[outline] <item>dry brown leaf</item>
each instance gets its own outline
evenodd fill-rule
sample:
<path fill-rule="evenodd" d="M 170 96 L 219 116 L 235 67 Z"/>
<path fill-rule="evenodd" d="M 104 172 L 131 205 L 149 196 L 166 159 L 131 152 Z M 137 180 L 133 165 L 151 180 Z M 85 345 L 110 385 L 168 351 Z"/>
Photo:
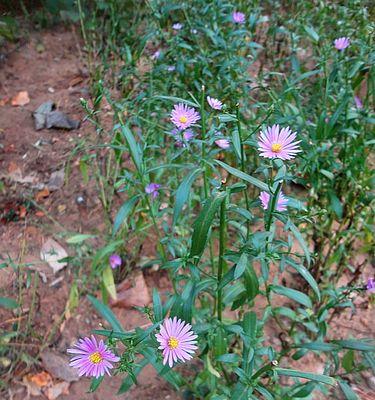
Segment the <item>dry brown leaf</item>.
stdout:
<path fill-rule="evenodd" d="M 77 76 L 73 78 L 72 78 L 69 83 L 69 87 L 73 87 L 79 84 L 83 81 L 83 77 L 81 76 Z"/>
<path fill-rule="evenodd" d="M 29 380 L 35 384 L 37 386 L 41 388 L 48 386 L 52 383 L 52 379 L 51 375 L 47 372 L 45 371 L 43 371 L 39 373 L 34 375 L 29 376 Z"/>
<path fill-rule="evenodd" d="M 30 99 L 27 91 L 20 91 L 19 93 L 12 98 L 11 103 L 12 106 L 23 106 L 29 103 L 30 101 Z"/>
<path fill-rule="evenodd" d="M 21 205 L 19 209 L 19 218 L 23 219 L 23 217 L 24 219 L 27 213 L 27 211 L 26 207 Z"/>
<path fill-rule="evenodd" d="M 38 202 L 43 199 L 49 196 L 50 194 L 50 192 L 48 188 L 47 187 L 37 193 L 35 196 L 35 200 Z"/>

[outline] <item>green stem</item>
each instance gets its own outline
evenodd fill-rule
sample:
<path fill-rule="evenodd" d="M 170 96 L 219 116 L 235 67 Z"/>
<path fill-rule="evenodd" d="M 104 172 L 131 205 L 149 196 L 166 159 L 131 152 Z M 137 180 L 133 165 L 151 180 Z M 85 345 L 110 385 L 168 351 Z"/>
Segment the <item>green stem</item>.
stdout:
<path fill-rule="evenodd" d="M 238 103 L 236 106 L 236 111 L 237 127 L 239 135 L 240 140 L 241 158 L 241 168 L 242 172 L 246 173 L 245 168 L 245 161 L 244 146 L 242 138 L 242 133 L 240 120 L 239 105 Z M 246 210 L 250 213 L 249 199 L 248 197 L 247 188 L 246 186 L 245 193 Z M 246 237 L 247 241 L 249 239 L 250 231 L 250 222 L 247 218 L 246 223 L 247 231 Z"/>
<path fill-rule="evenodd" d="M 205 199 L 209 198 L 208 197 L 209 188 L 208 183 L 208 169 L 207 165 L 204 161 L 206 157 L 206 117 L 204 109 L 205 109 L 204 104 L 205 106 L 205 88 L 206 87 L 202 86 L 201 99 L 201 120 L 202 142 L 202 163 L 204 163 L 203 173 L 204 181 L 204 189 Z"/>
<path fill-rule="evenodd" d="M 217 277 L 218 285 L 220 285 L 222 278 L 223 274 L 224 262 L 225 240 L 226 239 L 225 235 L 226 231 L 226 199 L 224 199 L 221 204 L 220 211 L 220 225 L 219 248 L 219 253 L 218 268 Z M 217 315 L 220 322 L 222 319 L 222 288 L 219 288 L 217 296 Z"/>

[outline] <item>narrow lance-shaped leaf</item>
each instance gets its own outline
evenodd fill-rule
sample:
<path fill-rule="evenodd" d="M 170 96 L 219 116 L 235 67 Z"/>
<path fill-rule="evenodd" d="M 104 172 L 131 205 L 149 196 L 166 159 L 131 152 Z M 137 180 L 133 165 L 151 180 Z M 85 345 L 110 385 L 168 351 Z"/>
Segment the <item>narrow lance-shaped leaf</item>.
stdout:
<path fill-rule="evenodd" d="M 336 381 L 334 378 L 324 375 L 320 375 L 296 370 L 280 368 L 274 368 L 275 373 L 276 372 L 280 375 L 293 377 L 302 378 L 334 386 L 336 385 Z"/>
<path fill-rule="evenodd" d="M 124 332 L 124 331 L 120 323 L 115 316 L 108 306 L 104 305 L 104 304 L 94 297 L 88 294 L 88 298 L 95 308 L 102 316 L 111 326 L 115 331 L 120 332 Z"/>
<path fill-rule="evenodd" d="M 116 215 L 113 226 L 112 235 L 115 235 L 121 226 L 129 215 L 133 209 L 134 206 L 137 202 L 140 197 L 140 195 L 135 195 L 126 201 L 120 208 L 117 214 Z"/>
<path fill-rule="evenodd" d="M 178 188 L 176 192 L 176 197 L 173 218 L 173 225 L 175 225 L 179 217 L 181 212 L 184 205 L 187 201 L 189 196 L 191 187 L 194 181 L 201 171 L 202 169 L 198 168 L 191 171 L 183 180 Z"/>
<path fill-rule="evenodd" d="M 280 295 L 285 296 L 303 305 L 308 308 L 312 308 L 312 303 L 309 297 L 305 294 L 301 292 L 294 289 L 289 288 L 282 286 L 275 285 L 273 286 L 272 287 L 272 291 Z"/>
<path fill-rule="evenodd" d="M 141 174 L 143 166 L 142 165 L 142 154 L 138 144 L 137 143 L 132 133 L 128 127 L 126 126 L 121 126 L 121 130 L 124 137 L 129 147 L 130 154 L 139 174 Z"/>
<path fill-rule="evenodd" d="M 252 176 L 232 167 L 225 163 L 218 160 L 215 160 L 215 164 L 216 163 L 233 175 L 240 179 L 250 183 L 255 186 L 264 191 L 269 192 L 269 188 L 268 185 L 256 178 L 252 177 Z"/>
<path fill-rule="evenodd" d="M 190 252 L 190 257 L 201 257 L 205 247 L 208 237 L 209 230 L 213 222 L 216 213 L 222 202 L 226 196 L 226 192 L 219 192 L 207 200 L 203 208 L 198 217 L 194 223 L 194 228 Z"/>
<path fill-rule="evenodd" d="M 286 258 L 286 262 L 300 274 L 307 282 L 313 290 L 317 297 L 318 301 L 322 300 L 321 299 L 321 296 L 319 288 L 317 283 L 313 277 L 310 273 L 304 266 L 297 263 L 293 260 L 290 258 Z"/>

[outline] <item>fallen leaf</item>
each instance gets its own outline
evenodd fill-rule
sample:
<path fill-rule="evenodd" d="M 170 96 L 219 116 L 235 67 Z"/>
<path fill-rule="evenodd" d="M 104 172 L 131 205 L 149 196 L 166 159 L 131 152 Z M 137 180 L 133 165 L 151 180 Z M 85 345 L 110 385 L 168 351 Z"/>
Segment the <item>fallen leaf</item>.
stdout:
<path fill-rule="evenodd" d="M 117 307 L 129 308 L 133 308 L 135 306 L 142 307 L 150 303 L 151 301 L 150 295 L 145 281 L 142 273 L 140 273 L 132 279 L 128 279 L 119 284 L 116 289 L 117 293 L 117 300 L 115 301 L 110 298 L 110 304 Z"/>
<path fill-rule="evenodd" d="M 20 91 L 19 93 L 12 98 L 11 103 L 12 106 L 23 106 L 29 103 L 30 101 L 30 99 L 27 91 Z"/>
<path fill-rule="evenodd" d="M 19 209 L 19 218 L 23 219 L 23 217 L 24 219 L 27 213 L 27 211 L 26 207 L 21 205 Z"/>
<path fill-rule="evenodd" d="M 69 83 L 69 87 L 73 87 L 79 84 L 83 81 L 83 77 L 81 76 L 77 76 L 73 78 L 72 78 Z"/>
<path fill-rule="evenodd" d="M 35 216 L 39 217 L 43 217 L 45 215 L 44 212 L 40 211 L 36 211 L 35 214 Z"/>
<path fill-rule="evenodd" d="M 48 399 L 49 400 L 55 400 L 62 395 L 68 395 L 69 393 L 69 389 L 70 383 L 68 382 L 60 382 L 53 385 L 47 389 L 44 393 Z"/>
<path fill-rule="evenodd" d="M 51 375 L 47 372 L 45 371 L 43 371 L 39 373 L 34 375 L 29 376 L 29 380 L 35 384 L 37 386 L 41 388 L 49 385 L 52 383 L 52 379 Z"/>
<path fill-rule="evenodd" d="M 65 249 L 58 243 L 54 240 L 50 238 L 42 245 L 40 256 L 42 261 L 46 261 L 52 269 L 54 274 L 65 267 L 67 264 L 67 262 L 60 262 L 58 261 L 65 258 L 69 256 L 68 255 Z"/>
<path fill-rule="evenodd" d="M 35 196 L 35 200 L 38 202 L 43 199 L 49 196 L 50 194 L 50 192 L 48 188 L 47 187 L 37 193 Z"/>

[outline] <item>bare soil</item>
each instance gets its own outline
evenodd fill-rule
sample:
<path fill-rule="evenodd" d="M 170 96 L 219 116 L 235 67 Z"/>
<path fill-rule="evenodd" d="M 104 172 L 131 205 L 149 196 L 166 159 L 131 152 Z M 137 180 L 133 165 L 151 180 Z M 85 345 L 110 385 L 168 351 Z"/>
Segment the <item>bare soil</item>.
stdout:
<path fill-rule="evenodd" d="M 43 243 L 51 236 L 58 241 L 62 232 L 100 233 L 106 229 L 102 221 L 101 205 L 93 187 L 84 184 L 76 158 L 71 156 L 77 142 L 93 134 L 93 130 L 89 123 L 83 120 L 84 114 L 79 103 L 81 97 L 88 97 L 88 81 L 79 35 L 73 28 L 56 27 L 52 30 L 31 33 L 29 39 L 19 46 L 13 45 L 6 49 L 7 53 L 0 66 L 0 174 L 5 185 L 0 195 L 0 255 L 6 260 L 12 259 L 15 264 L 27 264 L 27 268 L 38 271 L 40 277 L 35 292 L 35 316 L 31 322 L 29 342 L 23 343 L 23 351 L 37 358 L 37 362 L 29 365 L 23 361 L 14 371 L 9 389 L 3 396 L 16 400 L 27 397 L 27 387 L 24 383 L 25 374 L 35 374 L 45 369 L 39 359 L 40 351 L 48 349 L 65 356 L 66 350 L 80 335 L 85 336 L 92 330 L 100 327 L 101 320 L 85 298 L 81 299 L 77 309 L 68 319 L 62 318 L 68 299 L 73 274 L 69 266 L 54 276 L 48 266 L 40 261 L 40 250 Z M 150 366 L 141 373 L 137 384 L 126 394 L 115 396 L 121 381 L 120 377 L 108 378 L 93 395 L 88 393 L 89 379 L 81 379 L 70 384 L 67 392 L 58 398 L 62 400 L 121 399 L 160 400 L 181 398 L 156 373 Z M 371 337 L 374 328 L 373 311 L 367 300 L 361 299 L 356 315 L 345 310 L 334 322 L 331 333 L 332 338 Z M 59 110 L 82 122 L 79 130 L 67 131 L 50 129 L 35 131 L 32 113 L 39 105 L 48 100 L 54 100 Z M 135 309 L 113 308 L 126 330 L 147 323 L 143 316 Z M 17 272 L 9 268 L 0 269 L 0 294 L 12 294 L 19 289 Z M 52 173 L 65 168 L 65 180 L 62 187 L 45 195 L 40 194 L 47 185 Z M 146 278 L 147 287 L 157 286 L 163 291 L 168 291 L 170 287 L 167 278 L 158 272 L 148 272 Z M 310 372 L 322 372 L 323 364 L 316 358 L 311 357 L 295 364 Z M 19 92 L 27 90 L 31 101 L 23 107 L 12 107 L 9 100 Z M 353 386 L 362 399 L 371 399 L 371 388 L 362 380 Z M 0 311 L 0 329 L 10 329 L 15 316 L 10 312 Z M 23 323 L 27 324 L 27 316 L 30 311 L 32 292 L 23 305 Z M 266 332 L 268 341 L 277 346 L 281 343 L 271 330 Z M 154 251 L 153 244 L 143 249 L 144 256 L 152 256 Z M 100 245 L 100 239 L 90 242 L 94 247 Z M 47 399 L 45 395 L 31 397 L 36 400 Z M 79 196 L 84 199 L 83 203 L 78 201 Z M 280 298 L 280 304 L 286 302 Z M 266 306 L 259 303 L 259 308 Z M 340 398 L 339 393 L 333 398 Z"/>

